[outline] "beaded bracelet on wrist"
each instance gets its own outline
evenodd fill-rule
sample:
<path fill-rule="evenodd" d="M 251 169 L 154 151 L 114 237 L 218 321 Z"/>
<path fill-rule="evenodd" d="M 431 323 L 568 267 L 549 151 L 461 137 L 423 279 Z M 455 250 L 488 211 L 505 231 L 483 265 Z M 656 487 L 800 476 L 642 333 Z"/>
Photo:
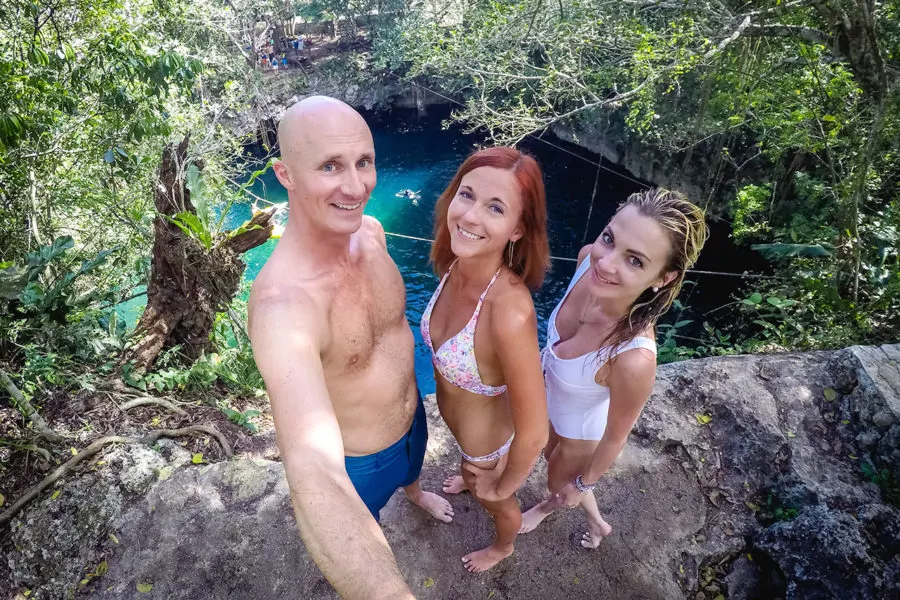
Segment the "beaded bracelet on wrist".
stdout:
<path fill-rule="evenodd" d="M 574 484 L 580 492 L 588 492 L 592 491 L 597 486 L 598 482 L 591 484 L 584 484 L 582 479 L 582 475 L 580 473 L 574 481 Z"/>

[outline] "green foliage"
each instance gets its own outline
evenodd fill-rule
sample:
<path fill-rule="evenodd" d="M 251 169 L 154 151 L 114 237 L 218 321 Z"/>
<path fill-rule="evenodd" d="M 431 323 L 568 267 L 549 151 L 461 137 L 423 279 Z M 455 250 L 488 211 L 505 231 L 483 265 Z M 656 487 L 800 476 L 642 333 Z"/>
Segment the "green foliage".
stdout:
<path fill-rule="evenodd" d="M 766 219 L 766 209 L 771 193 L 771 185 L 758 186 L 753 184 L 748 184 L 738 191 L 732 204 L 731 209 L 733 217 L 732 230 L 735 241 L 740 242 L 760 236 L 768 232 L 770 227 Z"/>
<path fill-rule="evenodd" d="M 766 501 L 762 505 L 758 516 L 766 521 L 773 522 L 787 521 L 796 517 L 799 512 L 797 508 L 784 505 L 771 491 L 766 495 Z"/>
<path fill-rule="evenodd" d="M 247 410 L 242 412 L 225 407 L 221 409 L 224 412 L 231 422 L 244 427 L 254 433 L 257 431 L 257 426 L 250 420 L 262 414 L 256 410 Z"/>
<path fill-rule="evenodd" d="M 684 360 L 698 356 L 699 352 L 695 348 L 682 345 L 678 345 L 679 330 L 683 330 L 687 326 L 694 322 L 688 319 L 684 319 L 671 324 L 660 324 L 656 327 L 662 335 L 662 341 L 658 344 L 657 359 L 659 364 L 664 364 Z"/>
<path fill-rule="evenodd" d="M 697 182 L 713 200 L 712 212 L 731 212 L 733 236 L 738 243 L 749 243 L 771 261 L 779 279 L 750 292 L 797 302 L 794 306 L 762 306 L 775 314 L 757 314 L 738 300 L 749 320 L 736 325 L 710 323 L 743 348 L 789 343 L 819 348 L 838 343 L 876 341 L 900 334 L 900 262 L 897 258 L 900 132 L 900 87 L 894 74 L 900 41 L 897 0 L 872 7 L 860 0 L 837 3 L 761 2 L 752 6 L 735 2 L 644 3 L 585 0 L 498 2 L 478 0 L 456 0 L 440 7 L 418 3 L 397 22 L 376 32 L 375 59 L 378 65 L 439 87 L 465 102 L 453 117 L 505 144 L 554 126 L 562 126 L 578 137 L 640 143 L 652 153 L 696 159 L 716 174 L 707 182 Z M 688 356 L 675 341 L 682 334 L 663 327 L 666 360 Z M 834 39 L 850 40 L 867 50 L 858 55 L 832 43 Z M 713 335 L 702 342 L 716 351 L 723 350 Z M 862 56 L 878 56 L 886 62 L 874 66 Z M 872 11 L 868 22 L 850 17 Z M 724 178 L 734 189 L 720 187 Z"/>
<path fill-rule="evenodd" d="M 12 0 L 0 6 L 0 333 L 0 363 L 13 374 L 26 397 L 39 405 L 41 396 L 52 390 L 95 390 L 103 379 L 117 373 L 127 327 L 114 306 L 148 283 L 155 217 L 154 186 L 164 145 L 191 134 L 191 154 L 183 168 L 196 214 L 181 213 L 173 219 L 206 249 L 228 238 L 220 232 L 225 215 L 238 194 L 228 182 L 241 170 L 241 139 L 220 123 L 222 115 L 246 112 L 261 79 L 244 56 L 239 20 L 217 0 L 184 1 Z M 139 377 L 125 368 L 125 378 L 144 390 L 172 393 L 204 391 L 224 380 L 229 388 L 254 381 L 247 367 L 249 351 L 225 347 L 188 369 L 174 356 L 156 372 Z"/>
<path fill-rule="evenodd" d="M 121 348 L 121 336 L 123 332 L 112 313 L 103 313 L 99 308 L 99 302 L 108 299 L 108 292 L 80 287 L 79 280 L 103 264 L 113 250 L 107 250 L 83 261 L 77 269 L 72 269 L 64 261 L 66 253 L 72 249 L 74 243 L 71 237 L 63 236 L 27 255 L 25 264 L 8 263 L 0 272 L 0 328 L 7 332 L 9 341 L 27 349 L 31 343 L 50 351 L 65 349 L 81 357 L 102 356 L 111 349 Z"/>
<path fill-rule="evenodd" d="M 896 481 L 893 477 L 890 470 L 886 468 L 879 469 L 868 462 L 861 462 L 860 469 L 864 477 L 872 483 L 878 486 L 884 499 L 896 507 L 900 507 L 900 482 Z"/>

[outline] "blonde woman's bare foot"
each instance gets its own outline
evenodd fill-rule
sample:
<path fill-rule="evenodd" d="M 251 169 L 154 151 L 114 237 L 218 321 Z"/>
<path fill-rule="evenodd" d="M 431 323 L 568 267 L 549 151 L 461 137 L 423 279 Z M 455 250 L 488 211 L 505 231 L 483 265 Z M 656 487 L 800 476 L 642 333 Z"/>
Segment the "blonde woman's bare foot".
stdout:
<path fill-rule="evenodd" d="M 411 493 L 407 490 L 407 496 L 411 502 L 424 510 L 437 520 L 447 523 L 451 522 L 454 515 L 453 509 L 448 501 L 435 493 L 419 490 L 418 493 Z"/>
<path fill-rule="evenodd" d="M 451 494 L 458 494 L 462 492 L 467 491 L 467 487 L 462 477 L 458 475 L 448 477 L 444 482 L 443 487 L 444 493 Z"/>
<path fill-rule="evenodd" d="M 581 543 L 583 547 L 592 549 L 597 548 L 604 538 L 610 535 L 612 531 L 611 526 L 601 518 L 600 523 L 594 523 L 588 522 L 588 531 L 584 533 Z"/>
<path fill-rule="evenodd" d="M 476 573 L 486 571 L 514 553 L 514 548 L 511 544 L 508 548 L 498 548 L 492 545 L 483 549 L 472 552 L 462 557 L 462 561 L 465 567 L 469 572 Z"/>
<path fill-rule="evenodd" d="M 547 517 L 554 511 L 545 511 L 546 500 L 536 505 L 522 514 L 522 524 L 519 531 L 519 534 L 529 533 L 533 530 Z"/>

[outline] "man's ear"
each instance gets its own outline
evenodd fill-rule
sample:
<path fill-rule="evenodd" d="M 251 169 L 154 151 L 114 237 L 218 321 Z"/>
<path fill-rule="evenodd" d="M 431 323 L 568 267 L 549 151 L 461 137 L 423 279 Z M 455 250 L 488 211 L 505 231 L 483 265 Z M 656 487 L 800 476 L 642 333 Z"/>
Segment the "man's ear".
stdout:
<path fill-rule="evenodd" d="M 289 171 L 284 163 L 280 160 L 274 160 L 272 167 L 278 181 L 287 189 L 292 189 L 293 185 L 292 178 Z"/>

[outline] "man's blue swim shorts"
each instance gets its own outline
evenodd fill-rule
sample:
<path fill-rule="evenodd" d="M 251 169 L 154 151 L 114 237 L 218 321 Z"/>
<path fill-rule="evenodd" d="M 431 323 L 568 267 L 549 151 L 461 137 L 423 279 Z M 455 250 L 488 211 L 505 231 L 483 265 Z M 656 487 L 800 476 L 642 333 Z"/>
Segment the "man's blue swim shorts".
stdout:
<path fill-rule="evenodd" d="M 424 403 L 420 393 L 413 422 L 408 432 L 398 441 L 382 451 L 370 455 L 345 457 L 346 470 L 359 495 L 374 517 L 378 520 L 380 511 L 387 503 L 397 488 L 409 485 L 418 479 L 423 463 L 428 435 Z"/>

